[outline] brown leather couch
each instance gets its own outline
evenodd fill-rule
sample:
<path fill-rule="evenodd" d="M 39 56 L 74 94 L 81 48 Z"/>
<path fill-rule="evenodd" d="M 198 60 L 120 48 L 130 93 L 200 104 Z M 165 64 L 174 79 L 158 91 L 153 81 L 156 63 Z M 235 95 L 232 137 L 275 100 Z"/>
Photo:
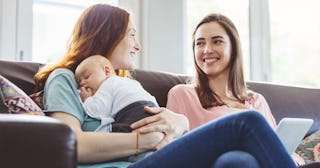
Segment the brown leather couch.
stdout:
<path fill-rule="evenodd" d="M 71 168 L 76 167 L 77 162 L 76 147 L 76 138 L 70 128 L 58 121 L 52 118 L 44 116 L 18 115 L 0 114 L 0 167 L 9 167 L 56 168 Z M 264 95 L 268 102 L 277 122 L 284 117 L 295 117 L 312 118 L 315 122 L 307 134 L 311 134 L 320 128 L 320 89 L 315 89 L 254 82 L 248 82 L 249 88 Z M 169 89 L 177 84 L 185 83 L 187 76 L 154 71 L 136 70 L 133 75 L 144 87 L 148 91 L 156 97 L 160 106 L 165 106 Z M 34 85 L 34 81 L 33 77 L 41 65 L 37 63 L 10 61 L 0 61 L 0 74 L 8 79 L 24 90 L 28 94 L 33 93 Z M 320 167 L 319 162 L 303 166 L 311 168 Z"/>

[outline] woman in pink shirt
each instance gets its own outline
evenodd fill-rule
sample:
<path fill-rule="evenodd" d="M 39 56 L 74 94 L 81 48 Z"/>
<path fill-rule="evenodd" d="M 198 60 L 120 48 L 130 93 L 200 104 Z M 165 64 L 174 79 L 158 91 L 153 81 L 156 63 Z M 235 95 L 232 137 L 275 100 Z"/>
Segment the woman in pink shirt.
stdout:
<path fill-rule="evenodd" d="M 193 34 L 193 52 L 196 71 L 196 75 L 194 83 L 185 85 L 178 85 L 174 87 L 169 91 L 168 96 L 167 108 L 175 112 L 183 114 L 189 119 L 190 125 L 190 129 L 196 128 L 208 122 L 228 114 L 245 110 L 253 110 L 262 114 L 268 122 L 272 128 L 276 128 L 276 122 L 265 99 L 261 94 L 248 90 L 244 79 L 242 57 L 242 53 L 239 36 L 235 26 L 227 17 L 217 14 L 211 14 L 204 18 L 197 26 Z M 295 156 L 300 165 L 303 160 Z"/>

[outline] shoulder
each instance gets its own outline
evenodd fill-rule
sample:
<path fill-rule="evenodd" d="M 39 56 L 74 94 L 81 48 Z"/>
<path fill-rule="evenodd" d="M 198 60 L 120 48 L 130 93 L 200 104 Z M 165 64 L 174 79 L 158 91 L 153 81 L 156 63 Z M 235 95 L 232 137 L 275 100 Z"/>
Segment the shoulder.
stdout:
<path fill-rule="evenodd" d="M 70 70 L 66 68 L 58 68 L 54 70 L 50 75 L 69 75 L 74 76 L 74 73 Z"/>
<path fill-rule="evenodd" d="M 250 102 L 249 103 L 253 104 L 260 103 L 264 102 L 262 103 L 266 102 L 266 101 L 263 95 L 257 92 L 251 91 L 252 90 L 248 91 L 248 99 L 246 99 Z"/>
<path fill-rule="evenodd" d="M 72 80 L 75 80 L 74 75 L 74 74 L 71 70 L 64 68 L 59 68 L 55 70 L 49 75 L 48 81 L 51 81 L 52 79 L 59 78 L 64 78 Z"/>
<path fill-rule="evenodd" d="M 195 87 L 193 84 L 180 84 L 175 86 L 170 89 L 168 94 L 169 96 L 172 95 L 192 95 L 196 94 Z"/>
<path fill-rule="evenodd" d="M 169 92 L 173 93 L 180 92 L 188 92 L 192 91 L 191 92 L 195 91 L 195 86 L 191 84 L 178 84 L 171 88 Z"/>
<path fill-rule="evenodd" d="M 71 70 L 64 68 L 57 68 L 59 69 L 54 70 L 49 76 L 46 82 L 45 87 L 45 88 L 50 86 L 50 89 L 52 86 L 59 87 L 63 87 L 68 86 L 76 89 L 77 88 L 77 84 L 75 79 L 74 74 Z"/>

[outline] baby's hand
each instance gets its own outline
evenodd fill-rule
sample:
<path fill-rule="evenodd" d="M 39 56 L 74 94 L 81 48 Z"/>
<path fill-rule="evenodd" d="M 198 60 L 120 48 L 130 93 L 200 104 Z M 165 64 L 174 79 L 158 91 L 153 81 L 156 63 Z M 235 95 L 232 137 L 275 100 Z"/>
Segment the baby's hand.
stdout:
<path fill-rule="evenodd" d="M 164 133 L 160 132 L 149 132 L 151 133 L 140 134 L 139 143 L 139 148 L 142 149 L 151 150 L 155 150 L 157 146 L 162 140 L 164 137 Z"/>
<path fill-rule="evenodd" d="M 84 102 L 87 98 L 93 95 L 92 92 L 93 91 L 89 88 L 84 87 L 80 87 L 80 94 L 79 92 L 82 101 Z"/>

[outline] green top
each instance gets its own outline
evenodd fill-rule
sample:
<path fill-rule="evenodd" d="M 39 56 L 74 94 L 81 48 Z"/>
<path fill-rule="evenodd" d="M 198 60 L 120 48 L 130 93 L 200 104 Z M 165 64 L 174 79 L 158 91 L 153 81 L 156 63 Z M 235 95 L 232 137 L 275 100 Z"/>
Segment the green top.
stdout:
<path fill-rule="evenodd" d="M 64 68 L 60 68 L 53 71 L 50 75 L 45 85 L 43 101 L 45 110 L 43 111 L 47 113 L 52 112 L 64 112 L 74 116 L 80 121 L 81 125 L 83 131 L 94 131 L 100 124 L 100 120 L 92 118 L 85 113 L 83 108 L 81 102 L 77 85 L 73 72 Z M 132 164 L 129 162 L 104 162 L 102 163 L 94 164 L 78 165 L 79 168 L 104 168 L 111 167 L 124 168 Z"/>

